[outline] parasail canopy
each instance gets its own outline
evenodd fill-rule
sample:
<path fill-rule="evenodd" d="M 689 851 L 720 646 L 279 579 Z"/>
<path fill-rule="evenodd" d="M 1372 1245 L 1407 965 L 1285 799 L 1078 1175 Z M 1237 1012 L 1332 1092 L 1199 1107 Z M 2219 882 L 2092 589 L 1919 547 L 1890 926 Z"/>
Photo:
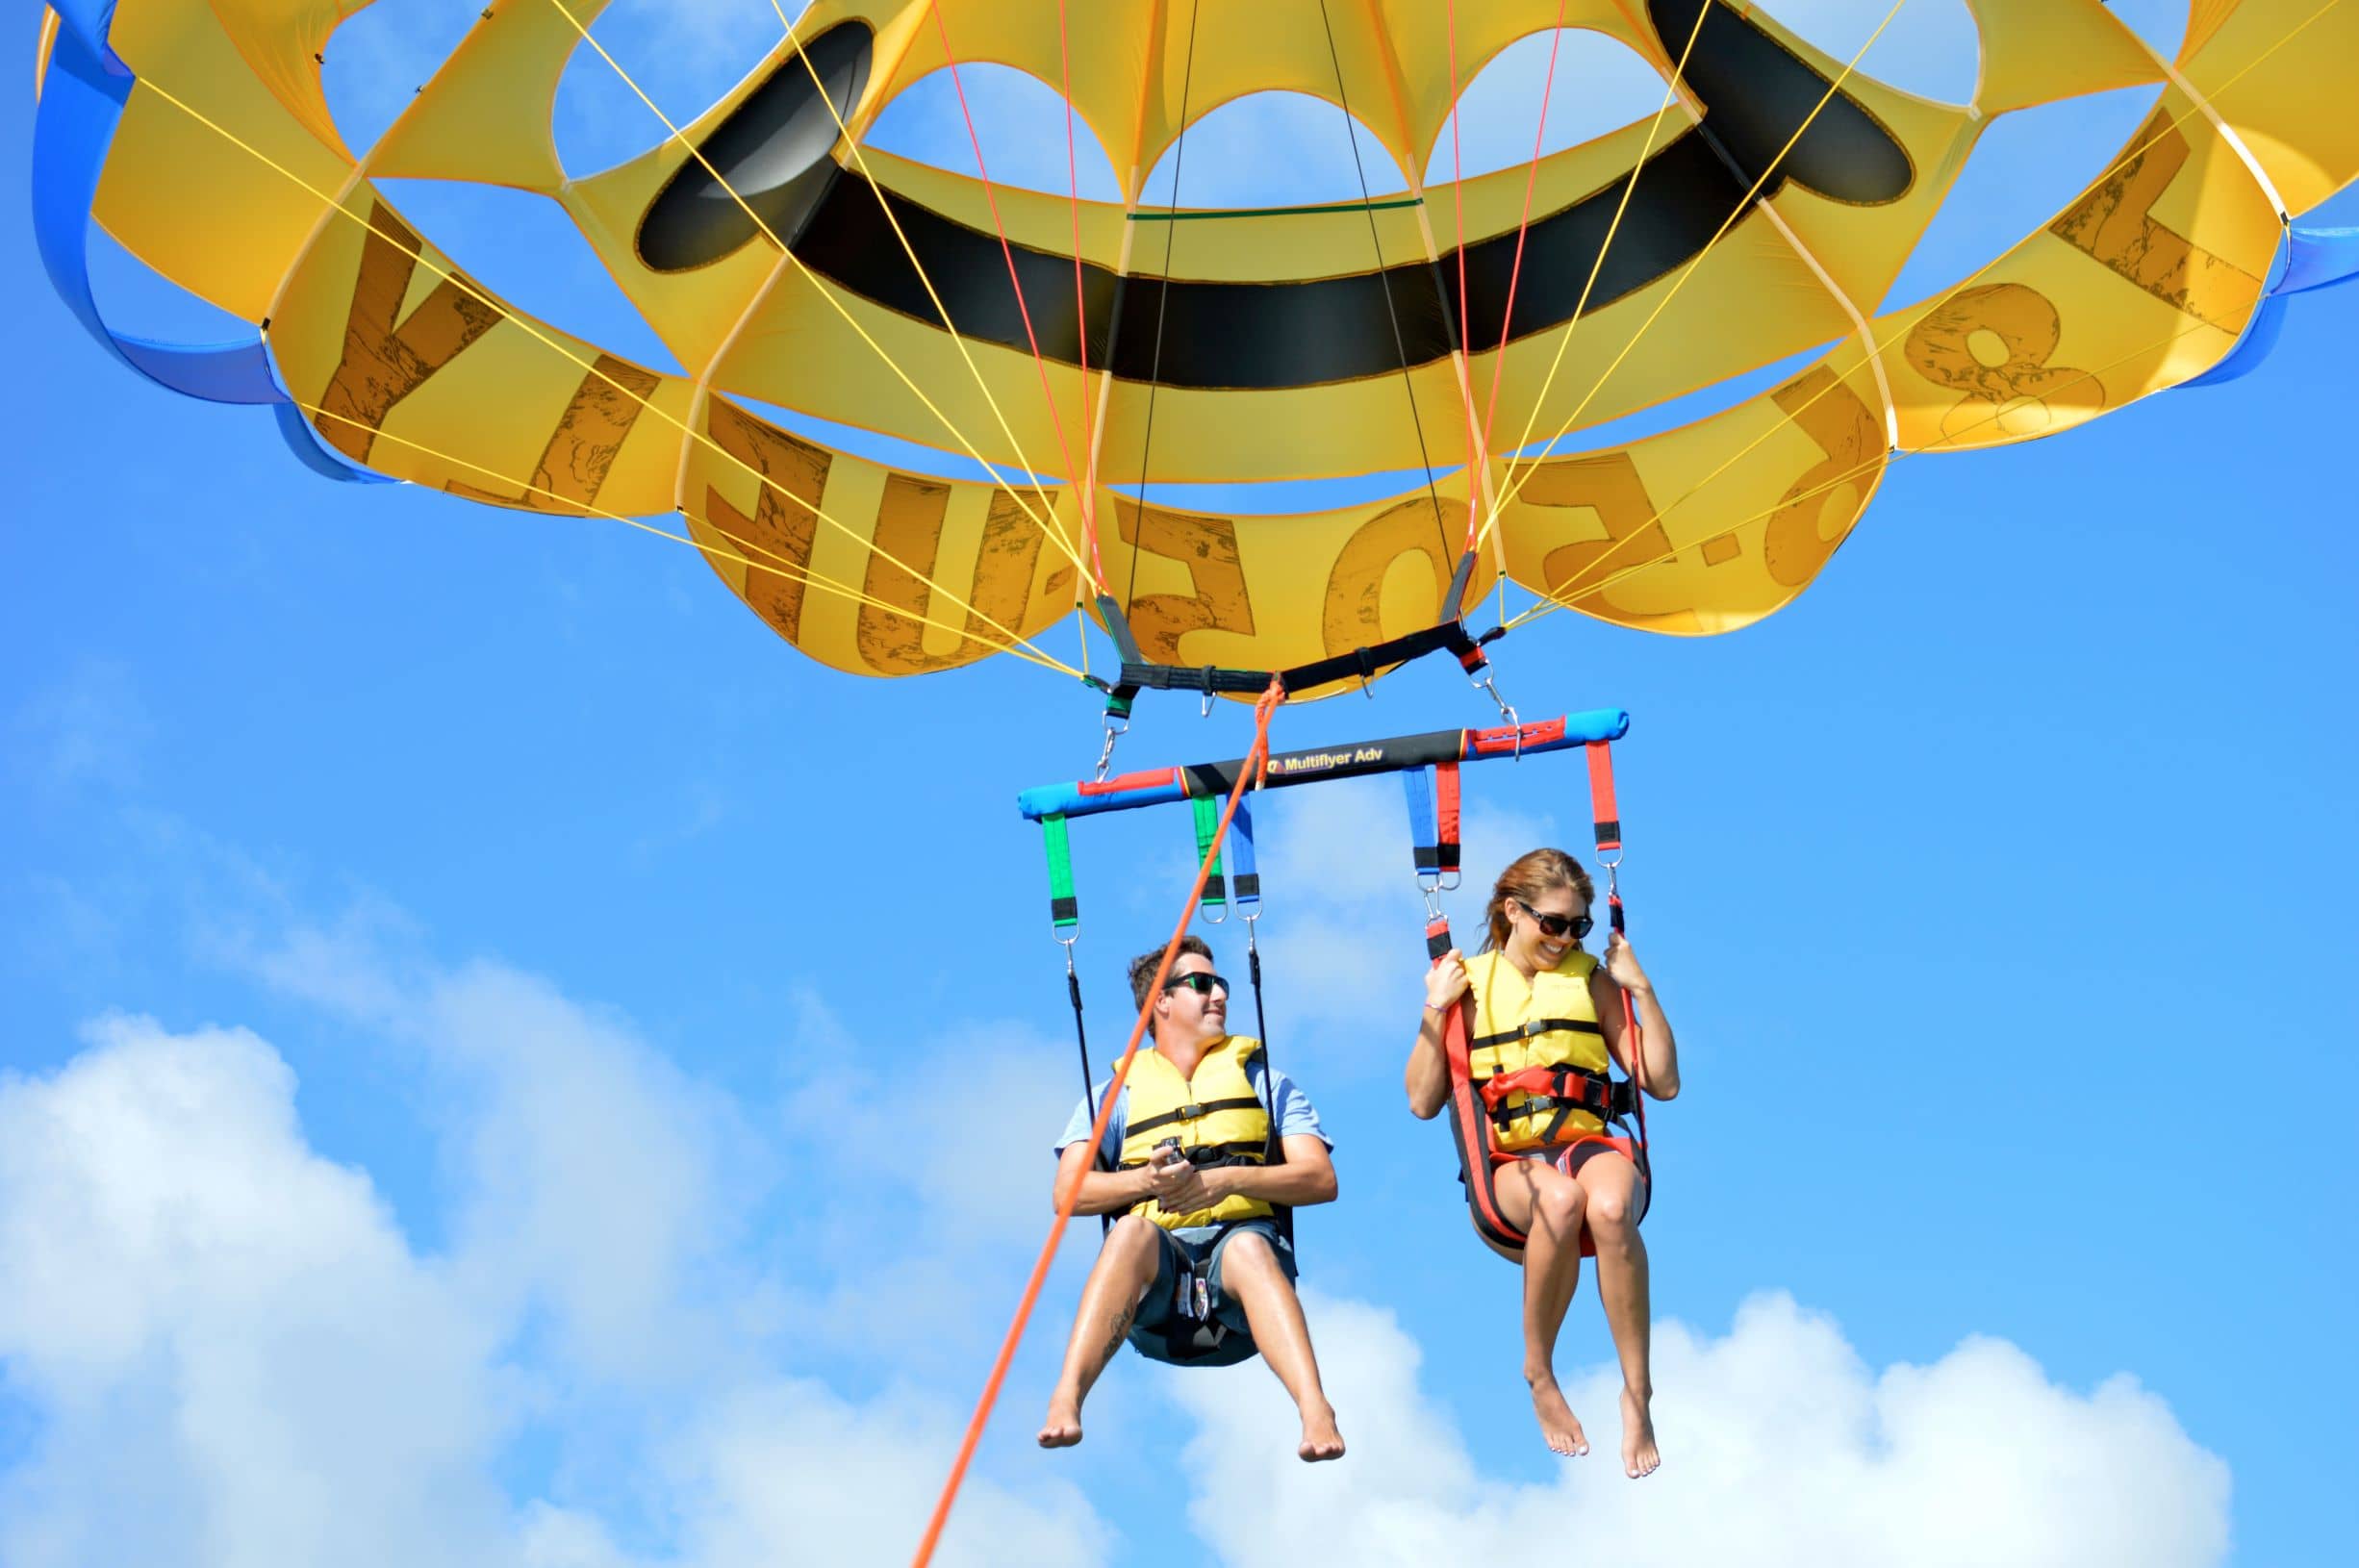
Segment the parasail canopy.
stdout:
<path fill-rule="evenodd" d="M 1740 627 L 1791 600 L 1851 532 L 1893 457 L 2045 436 L 2223 366 L 2286 281 L 2290 222 L 2359 169 L 2359 125 L 2344 84 L 2359 49 L 2359 0 L 2206 0 L 2166 61 L 2094 0 L 1967 0 L 1982 44 L 1973 101 L 1948 106 L 1894 89 L 1801 39 L 1766 7 L 1701 0 L 817 0 L 737 88 L 687 124 L 650 114 L 645 154 L 579 179 L 560 167 L 550 129 L 559 79 L 606 0 L 495 0 L 374 145 L 348 147 L 322 91 L 320 57 L 358 3 L 300 0 L 61 0 L 44 35 L 35 201 L 50 275 L 94 335 L 141 373 L 201 398 L 272 405 L 304 460 L 335 477 L 390 476 L 510 508 L 630 518 L 675 514 L 731 590 L 784 639 L 831 667 L 876 675 L 936 670 L 1016 646 L 1104 593 L 1154 661 L 1273 670 L 1347 652 L 1454 615 L 1453 572 L 1470 552 L 1469 600 L 1506 575 L 1544 599 L 1631 628 L 1701 635 Z M 2151 115 L 2056 217 L 1952 290 L 1890 311 L 1878 307 L 1994 116 L 2140 84 L 2161 89 Z M 388 179 L 475 182 L 537 192 L 559 204 L 685 371 L 654 370 L 534 318 L 469 278 L 385 194 Z M 1223 103 L 1272 89 L 1324 98 L 1361 121 L 1409 176 L 1407 195 L 1307 209 L 1212 212 L 1148 202 L 1146 173 Z M 1563 25 L 1623 44 L 1663 79 L 1661 113 L 1522 166 L 1429 189 L 1420 182 L 1466 84 L 1515 40 Z M 865 146 L 879 113 L 936 71 L 985 61 L 1029 73 L 1066 96 L 1115 164 L 1119 202 L 1014 190 Z M 114 334 L 91 299 L 84 253 L 93 219 L 157 273 L 257 326 L 238 343 L 165 345 Z M 1286 517 L 1232 515 L 1139 500 L 1175 482 L 1335 478 L 1408 468 L 1425 480 L 1383 500 Z M 1760 395 L 1646 439 L 1588 447 L 1589 428 L 1818 347 L 1819 357 Z M 997 480 L 909 471 L 789 432 L 761 404 L 982 460 Z"/>

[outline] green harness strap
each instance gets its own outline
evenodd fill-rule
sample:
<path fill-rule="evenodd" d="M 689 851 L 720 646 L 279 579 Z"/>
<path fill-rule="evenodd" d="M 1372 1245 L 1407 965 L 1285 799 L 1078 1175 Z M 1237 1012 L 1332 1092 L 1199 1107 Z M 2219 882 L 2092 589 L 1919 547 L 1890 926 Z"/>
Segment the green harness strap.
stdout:
<path fill-rule="evenodd" d="M 1212 850 L 1221 826 L 1222 802 L 1206 797 L 1192 798 L 1197 856 L 1200 864 Z M 1225 921 L 1228 898 L 1227 884 L 1221 858 L 1215 854 L 1211 860 L 1201 903 L 1205 910 L 1220 909 Z M 1219 923 L 1219 920 L 1208 920 L 1208 923 Z"/>

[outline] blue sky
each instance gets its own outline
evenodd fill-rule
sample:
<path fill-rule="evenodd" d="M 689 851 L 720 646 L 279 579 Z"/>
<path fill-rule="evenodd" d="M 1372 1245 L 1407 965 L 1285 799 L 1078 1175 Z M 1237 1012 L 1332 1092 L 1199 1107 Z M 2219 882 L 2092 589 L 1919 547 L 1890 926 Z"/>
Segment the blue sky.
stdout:
<path fill-rule="evenodd" d="M 578 1568 L 903 1561 L 1047 1222 L 1048 1145 L 1078 1087 L 1036 843 L 1014 791 L 1086 771 L 1098 741 L 1089 694 L 1014 661 L 890 684 L 832 674 L 780 645 L 688 551 L 605 523 L 509 515 L 393 487 L 326 486 L 290 460 L 264 417 L 178 400 L 121 372 L 55 304 L 21 222 L 5 247 L 18 423 L 0 647 L 0 1552 L 13 1563 L 476 1562 Z M 1617 704 L 1633 933 L 1679 1026 L 1687 1092 L 1654 1120 L 1661 1195 L 1652 1217 L 1663 1472 L 1640 1485 L 1541 1449 L 1515 1371 L 1515 1278 L 1472 1241 L 1443 1134 L 1403 1111 L 1398 1077 L 1422 966 L 1397 790 L 1386 781 L 1275 794 L 1263 809 L 1273 1044 L 1335 1132 L 1344 1201 L 1302 1221 L 1308 1308 L 1352 1456 L 1300 1468 L 1279 1389 L 1260 1368 L 1182 1376 L 1125 1358 L 1100 1385 L 1081 1450 L 1044 1457 L 1029 1443 L 1096 1227 L 1072 1231 L 940 1560 L 1102 1563 L 1176 1551 L 1241 1566 L 1561 1530 L 1616 1561 L 2339 1562 L 2359 1524 L 2341 1452 L 2359 1383 L 2348 1340 L 2353 1002 L 2344 932 L 2359 870 L 2346 680 L 2359 655 L 2346 435 L 2359 289 L 2300 299 L 2280 349 L 2248 380 L 2154 398 L 2058 441 L 1897 466 L 1860 531 L 1794 607 L 1734 638 L 1683 643 L 1552 616 L 1500 646 L 1501 682 L 1528 715 Z M 2107 101 L 1999 127 L 1898 296 L 1948 283 L 2057 207 L 2143 108 Z M 1184 813 L 1078 823 L 1090 1022 L 1101 1063 L 1121 1035 L 1120 964 L 1166 932 L 1187 872 Z M 618 300 L 490 197 L 419 191 L 425 232 L 521 302 L 632 350 Z M 1468 771 L 1474 867 L 1585 831 L 1579 765 L 1542 759 Z M 1487 721 L 1455 672 L 1425 670 L 1279 718 L 1281 746 Z M 739 72 L 774 21 L 760 4 L 699 7 L 671 91 L 693 104 Z M 1144 704 L 1125 763 L 1235 755 L 1246 715 Z M 1963 7 L 1926 3 L 1867 68 L 1940 91 Z M 1586 1281 L 1561 1351 L 1576 1407 L 1611 1434 L 1610 1349 Z M 1333 121 L 1281 171 L 1194 201 L 1337 195 L 1350 154 Z M 559 139 L 591 164 L 637 145 L 576 67 Z M 402 69 L 329 54 L 342 112 L 362 117 Z M 1775 6 L 1855 46 L 1883 6 Z M 939 102 L 906 105 L 896 145 L 950 156 Z M 102 277 L 134 326 L 203 314 Z M 1479 129 L 1520 157 L 1513 61 Z M 1019 174 L 1028 111 L 1003 90 L 992 109 Z M 26 168 L 30 104 L 8 121 L 6 166 Z M 617 46 L 646 42 L 646 10 L 618 12 Z"/>

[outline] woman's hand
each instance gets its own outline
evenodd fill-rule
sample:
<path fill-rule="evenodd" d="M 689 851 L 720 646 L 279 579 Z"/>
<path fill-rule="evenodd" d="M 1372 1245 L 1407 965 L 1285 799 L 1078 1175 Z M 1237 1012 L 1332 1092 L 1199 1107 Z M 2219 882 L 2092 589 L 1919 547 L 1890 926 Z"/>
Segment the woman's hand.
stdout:
<path fill-rule="evenodd" d="M 1462 952 L 1453 948 L 1431 966 L 1426 982 L 1427 1005 L 1438 1011 L 1447 1008 L 1465 993 L 1469 982 Z"/>
<path fill-rule="evenodd" d="M 1616 985 L 1635 995 L 1651 991 L 1651 984 L 1623 935 L 1617 931 L 1611 934 L 1599 966 Z"/>

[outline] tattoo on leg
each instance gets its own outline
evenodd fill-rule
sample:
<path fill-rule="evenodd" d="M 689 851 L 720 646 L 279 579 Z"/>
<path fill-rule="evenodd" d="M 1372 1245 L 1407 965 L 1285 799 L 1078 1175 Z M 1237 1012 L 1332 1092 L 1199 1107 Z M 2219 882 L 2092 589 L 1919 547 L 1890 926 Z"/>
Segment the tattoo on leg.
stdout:
<path fill-rule="evenodd" d="M 1135 1306 L 1125 1306 L 1116 1315 L 1108 1340 L 1103 1349 L 1103 1357 L 1110 1360 L 1123 1344 L 1135 1314 Z"/>

